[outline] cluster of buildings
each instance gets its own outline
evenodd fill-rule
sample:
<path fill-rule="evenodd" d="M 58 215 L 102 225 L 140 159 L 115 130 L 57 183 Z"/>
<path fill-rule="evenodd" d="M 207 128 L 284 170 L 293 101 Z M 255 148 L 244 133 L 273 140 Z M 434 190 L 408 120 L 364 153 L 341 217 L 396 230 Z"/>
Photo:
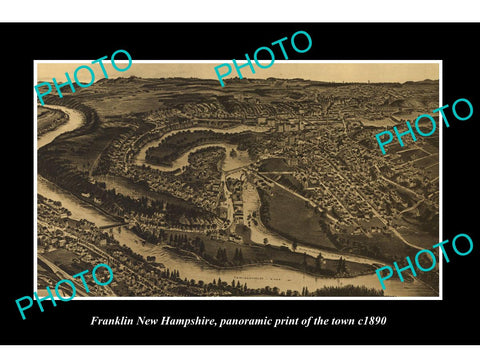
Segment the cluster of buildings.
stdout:
<path fill-rule="evenodd" d="M 93 294 L 97 296 L 153 296 L 167 293 L 170 288 L 176 286 L 175 282 L 164 277 L 161 264 L 158 268 L 148 265 L 142 258 L 132 253 L 130 249 L 120 246 L 111 233 L 101 230 L 92 223 L 85 220 L 74 220 L 64 215 L 66 210 L 52 201 L 44 198 L 39 198 L 38 207 L 37 251 L 48 258 L 50 253 L 61 249 L 70 253 L 73 258 L 72 263 L 63 265 L 81 264 L 81 268 L 91 268 L 100 263 L 108 264 L 112 268 L 114 275 L 114 279 L 108 286 L 96 287 Z M 56 265 L 62 267 L 62 264 Z"/>
<path fill-rule="evenodd" d="M 364 135 L 357 138 L 355 134 L 371 134 L 371 130 L 353 125 L 332 124 L 318 126 L 316 130 L 294 135 L 285 135 L 283 140 L 267 144 L 263 153 L 264 158 L 281 156 L 291 168 L 291 172 L 272 172 L 271 178 L 279 182 L 281 177 L 293 177 L 296 181 L 294 190 L 313 201 L 321 210 L 326 210 L 338 220 L 329 225 L 335 233 L 365 234 L 369 236 L 378 232 L 388 233 L 393 225 L 393 219 L 416 202 L 423 201 L 434 211 L 438 211 L 438 204 L 437 200 L 438 184 L 429 180 L 422 168 L 412 163 L 403 162 L 399 165 L 392 164 L 391 160 L 380 157 L 366 147 L 358 144 Z"/>
<path fill-rule="evenodd" d="M 419 201 L 424 198 L 428 205 L 438 210 L 437 182 L 425 181 L 425 175 L 422 169 L 409 164 L 397 167 L 394 153 L 390 158 L 376 156 L 375 152 L 360 143 L 374 139 L 373 130 L 363 127 L 361 120 L 375 121 L 386 119 L 395 121 L 397 113 L 407 113 L 411 111 L 431 111 L 429 102 L 416 102 L 408 99 L 425 98 L 425 91 L 435 93 L 435 84 L 430 84 L 428 88 L 421 85 L 363 84 L 349 84 L 321 87 L 309 86 L 291 96 L 289 88 L 293 83 L 279 81 L 273 88 L 271 84 L 257 85 L 259 93 L 236 91 L 230 95 L 223 96 L 200 103 L 188 103 L 151 112 L 143 119 L 152 127 L 141 131 L 139 124 L 132 125 L 130 130 L 112 141 L 106 155 L 111 163 L 108 173 L 146 182 L 152 191 L 165 192 L 194 204 L 216 215 L 202 220 L 185 217 L 181 223 L 187 227 L 192 226 L 208 229 L 214 226 L 221 227 L 226 219 L 241 223 L 243 218 L 241 192 L 235 190 L 231 193 L 233 205 L 228 205 L 225 198 L 224 181 L 212 165 L 217 159 L 207 154 L 194 154 L 189 160 L 189 165 L 179 172 L 165 172 L 134 164 L 134 157 L 145 144 L 159 138 L 171 130 L 189 128 L 209 121 L 209 126 L 223 127 L 230 121 L 229 125 L 244 123 L 269 128 L 268 134 L 276 139 L 258 144 L 261 158 L 282 157 L 292 170 L 290 175 L 299 186 L 295 189 L 326 211 L 335 219 L 330 226 L 334 232 L 362 233 L 369 235 L 380 231 L 388 232 L 393 220 L 398 214 L 412 205 L 406 196 L 399 195 L 398 188 L 403 187 L 411 191 L 411 198 Z M 154 219 L 150 222 L 137 217 L 137 221 L 144 227 L 164 226 L 163 219 Z M 233 219 L 229 214 L 229 206 L 233 206 Z M 382 221 L 374 221 L 381 216 Z"/>
<path fill-rule="evenodd" d="M 242 186 L 243 181 L 239 179 L 235 178 L 227 178 L 227 187 L 230 194 L 231 199 L 233 208 L 233 219 L 234 223 L 239 224 L 243 224 L 244 222 L 243 195 L 243 184 Z"/>

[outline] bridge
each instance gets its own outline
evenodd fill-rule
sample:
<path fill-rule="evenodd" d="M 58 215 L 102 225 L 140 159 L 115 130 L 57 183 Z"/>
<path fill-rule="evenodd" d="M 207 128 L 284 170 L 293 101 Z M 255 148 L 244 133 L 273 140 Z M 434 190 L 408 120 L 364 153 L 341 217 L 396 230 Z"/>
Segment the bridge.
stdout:
<path fill-rule="evenodd" d="M 119 227 L 124 226 L 130 224 L 127 222 L 122 222 L 120 223 L 116 223 L 108 225 L 101 226 L 98 228 L 103 230 L 117 227 Z"/>

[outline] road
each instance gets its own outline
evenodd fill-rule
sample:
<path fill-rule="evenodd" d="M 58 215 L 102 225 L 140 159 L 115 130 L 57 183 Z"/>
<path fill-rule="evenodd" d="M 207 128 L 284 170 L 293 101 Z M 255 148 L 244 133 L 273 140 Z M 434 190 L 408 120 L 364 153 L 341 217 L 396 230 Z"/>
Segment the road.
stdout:
<path fill-rule="evenodd" d="M 121 265 L 128 271 L 142 280 L 138 281 L 139 283 L 148 288 L 148 287 L 156 289 L 162 295 L 167 294 L 161 289 L 128 267 L 120 261 L 110 255 L 92 244 L 78 238 L 79 243 L 96 254 L 106 258 L 115 263 Z"/>
<path fill-rule="evenodd" d="M 227 171 L 223 171 L 223 174 L 224 172 L 225 176 L 227 176 L 234 173 L 239 171 L 248 167 L 250 165 L 243 165 L 245 166 L 236 167 L 238 168 L 231 169 Z"/>
<path fill-rule="evenodd" d="M 77 240 L 80 245 L 86 248 L 100 256 L 105 258 L 117 264 L 121 265 L 128 271 L 142 280 L 138 281 L 138 282 L 146 287 L 154 288 L 160 292 L 160 294 L 165 294 L 165 292 L 154 284 L 149 281 L 141 276 L 121 262 L 104 251 L 100 249 L 94 245 L 86 241 L 79 238 L 74 234 L 67 232 L 66 229 L 57 227 L 54 228 L 61 230 L 73 238 Z M 72 276 L 67 273 L 54 264 L 49 261 L 45 259 L 45 263 L 53 269 L 55 273 L 60 272 L 64 278 L 69 278 Z M 38 258 L 42 257 L 42 261 L 44 261 L 44 257 L 40 254 L 38 254 Z M 112 290 L 112 295 L 116 295 L 113 292 Z M 83 295 L 86 296 L 92 296 L 90 295 Z M 40 220 L 38 224 L 41 224 Z"/>
<path fill-rule="evenodd" d="M 424 197 L 421 195 L 391 180 L 387 178 L 382 175 L 380 175 L 380 179 L 381 178 L 387 182 L 388 182 L 393 185 L 400 188 L 405 191 L 410 193 L 420 199 L 424 200 Z"/>
<path fill-rule="evenodd" d="M 408 212 L 417 208 L 420 204 L 424 202 L 424 199 L 423 199 L 421 200 L 420 200 L 415 204 L 412 206 L 406 209 L 405 209 L 398 214 L 404 214 L 402 213 Z"/>
<path fill-rule="evenodd" d="M 321 252 L 322 256 L 326 259 L 335 259 L 337 260 L 341 257 L 348 261 L 367 264 L 373 265 L 377 265 L 388 266 L 385 262 L 375 259 L 353 255 L 343 254 L 331 252 L 325 250 L 321 250 L 315 249 Z M 266 179 L 259 174 L 253 171 L 253 174 L 263 180 L 273 183 L 283 189 L 298 197 L 303 200 L 308 201 L 313 207 L 317 206 L 314 202 L 308 199 L 288 188 L 283 185 L 276 182 L 270 179 Z M 307 250 L 306 252 L 313 256 L 311 251 L 308 249 L 314 249 L 307 246 L 302 245 L 298 245 L 299 251 L 303 251 Z M 327 214 L 328 218 L 335 222 L 339 221 Z"/>
<path fill-rule="evenodd" d="M 426 167 L 425 166 L 425 170 L 430 168 L 431 167 L 438 165 L 439 165 L 439 162 L 435 163 Z"/>
<path fill-rule="evenodd" d="M 360 191 L 359 191 L 338 171 L 334 165 L 328 162 L 334 170 L 350 187 L 370 208 L 376 217 L 386 226 L 391 230 L 394 235 L 407 245 L 414 248 L 419 250 L 423 250 L 425 248 L 420 247 L 409 242 L 394 228 L 388 224 L 388 223 L 378 212 L 373 205 L 370 204 Z M 392 183 L 396 185 L 401 186 L 393 182 Z M 415 194 L 418 196 L 418 194 L 414 193 Z"/>
<path fill-rule="evenodd" d="M 408 192 L 421 199 L 424 200 L 424 199 L 423 195 L 421 195 L 389 179 L 383 176 L 380 170 L 376 164 L 375 165 L 376 170 L 379 172 L 379 177 L 393 185 L 402 189 L 407 192 Z"/>
<path fill-rule="evenodd" d="M 284 190 L 301 199 L 309 203 L 314 208 L 318 206 L 315 202 L 299 194 L 285 186 L 269 178 L 267 178 L 263 176 L 259 173 L 253 171 L 254 175 L 255 175 L 265 181 L 270 182 L 276 185 Z M 330 214 L 325 215 L 332 221 L 336 223 L 338 220 L 330 215 Z"/>

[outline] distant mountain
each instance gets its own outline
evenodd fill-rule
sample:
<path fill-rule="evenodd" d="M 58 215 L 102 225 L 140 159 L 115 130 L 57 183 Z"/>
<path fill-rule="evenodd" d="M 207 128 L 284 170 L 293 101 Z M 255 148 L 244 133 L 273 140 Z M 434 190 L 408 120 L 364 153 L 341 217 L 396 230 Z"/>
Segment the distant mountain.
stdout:
<path fill-rule="evenodd" d="M 439 80 L 424 79 L 426 80 L 418 81 L 408 81 L 403 84 L 404 85 L 437 85 L 439 84 Z"/>

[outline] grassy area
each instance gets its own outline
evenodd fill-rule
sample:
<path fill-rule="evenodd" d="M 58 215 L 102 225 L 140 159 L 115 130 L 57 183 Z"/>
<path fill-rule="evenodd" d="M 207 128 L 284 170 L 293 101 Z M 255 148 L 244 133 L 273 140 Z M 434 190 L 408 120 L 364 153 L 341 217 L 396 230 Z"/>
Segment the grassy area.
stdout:
<path fill-rule="evenodd" d="M 421 205 L 416 209 L 420 211 L 420 216 L 413 216 L 413 213 L 405 213 L 394 221 L 394 225 L 398 226 L 398 230 L 407 241 L 413 244 L 426 248 L 430 248 L 435 244 L 439 242 L 439 219 L 438 214 L 433 214 L 424 206 Z"/>
<path fill-rule="evenodd" d="M 55 145 L 58 150 L 63 153 L 63 157 L 77 166 L 77 168 L 83 171 L 88 171 L 94 163 L 95 161 L 109 144 L 116 138 L 126 131 L 126 128 L 111 127 L 113 128 L 99 129 L 94 133 L 85 134 L 71 139 L 69 139 Z"/>
<path fill-rule="evenodd" d="M 304 200 L 279 187 L 274 187 L 271 196 L 267 195 L 262 201 L 268 201 L 268 218 L 262 220 L 266 226 L 286 237 L 299 242 L 320 247 L 331 248 L 336 248 L 334 244 L 329 240 L 321 225 L 322 219 L 319 214 L 317 214 L 313 208 L 306 204 Z"/>
<path fill-rule="evenodd" d="M 37 270 L 38 288 L 43 288 L 47 286 L 52 286 L 50 285 L 55 284 L 62 279 L 56 274 L 45 264 L 44 264 L 42 260 L 38 259 L 37 260 Z"/>
<path fill-rule="evenodd" d="M 259 170 L 260 172 L 283 171 L 292 171 L 292 168 L 289 167 L 283 158 L 270 158 L 262 161 L 261 166 L 260 164 Z"/>
<path fill-rule="evenodd" d="M 407 256 L 415 255 L 416 250 L 407 245 L 395 236 L 391 235 L 375 234 L 369 237 L 363 234 L 359 235 L 341 234 L 338 240 L 341 245 L 342 250 L 361 255 L 379 259 L 390 262 L 399 259 L 403 259 Z"/>
<path fill-rule="evenodd" d="M 45 253 L 44 257 L 49 260 L 56 265 L 69 274 L 73 275 L 85 270 L 91 268 L 91 265 L 81 261 L 75 262 L 72 260 L 78 258 L 78 256 L 71 252 L 65 249 L 58 249 L 53 251 Z"/>
<path fill-rule="evenodd" d="M 418 230 L 412 230 L 410 224 L 409 227 L 403 228 L 398 229 L 399 232 L 408 242 L 426 249 L 431 249 L 433 245 L 439 242 L 439 237 L 432 236 L 431 234 Z"/>
<path fill-rule="evenodd" d="M 432 166 L 425 170 L 425 171 L 430 179 L 434 179 L 438 177 L 439 177 L 439 165 L 437 162 L 437 164 Z"/>
<path fill-rule="evenodd" d="M 73 259 L 77 258 L 77 256 L 71 252 L 67 250 L 63 249 L 58 249 L 53 251 L 45 253 L 44 257 L 52 262 L 58 266 L 61 264 L 69 264 L 73 263 Z"/>
<path fill-rule="evenodd" d="M 254 243 L 251 241 L 251 232 L 250 228 L 242 224 L 236 224 L 235 229 L 235 233 L 241 237 L 243 242 L 246 244 L 250 244 Z"/>
<path fill-rule="evenodd" d="M 417 161 L 414 161 L 413 164 L 415 167 L 423 169 L 429 166 L 439 162 L 438 154 L 433 155 L 429 156 L 428 156 Z"/>
<path fill-rule="evenodd" d="M 268 263 L 291 267 L 309 273 L 318 275 L 331 277 L 335 276 L 337 272 L 338 260 L 327 260 L 318 268 L 314 257 L 298 252 L 293 252 L 288 248 L 284 247 L 253 245 L 246 245 L 242 243 L 230 241 L 225 241 L 211 238 L 199 233 L 197 236 L 203 241 L 204 249 L 200 256 L 213 265 L 221 267 L 228 267 L 262 263 Z M 348 271 L 347 276 L 354 276 L 373 272 L 374 268 L 369 265 L 350 262 L 346 261 L 346 267 Z M 183 252 L 170 247 L 171 251 L 182 254 Z M 238 261 L 236 255 L 241 252 L 242 261 Z M 223 253 L 223 258 L 219 258 L 219 254 Z"/>
<path fill-rule="evenodd" d="M 402 160 L 406 162 L 412 160 L 419 158 L 421 158 L 429 155 L 429 154 L 422 150 L 418 149 L 410 149 L 412 150 L 407 150 L 400 153 Z"/>
<path fill-rule="evenodd" d="M 297 193 L 303 193 L 303 185 L 292 175 L 288 174 L 284 174 L 280 176 L 277 175 L 277 182 L 291 189 Z M 270 179 L 275 179 L 275 175 L 267 175 L 267 177 L 272 178 Z"/>

